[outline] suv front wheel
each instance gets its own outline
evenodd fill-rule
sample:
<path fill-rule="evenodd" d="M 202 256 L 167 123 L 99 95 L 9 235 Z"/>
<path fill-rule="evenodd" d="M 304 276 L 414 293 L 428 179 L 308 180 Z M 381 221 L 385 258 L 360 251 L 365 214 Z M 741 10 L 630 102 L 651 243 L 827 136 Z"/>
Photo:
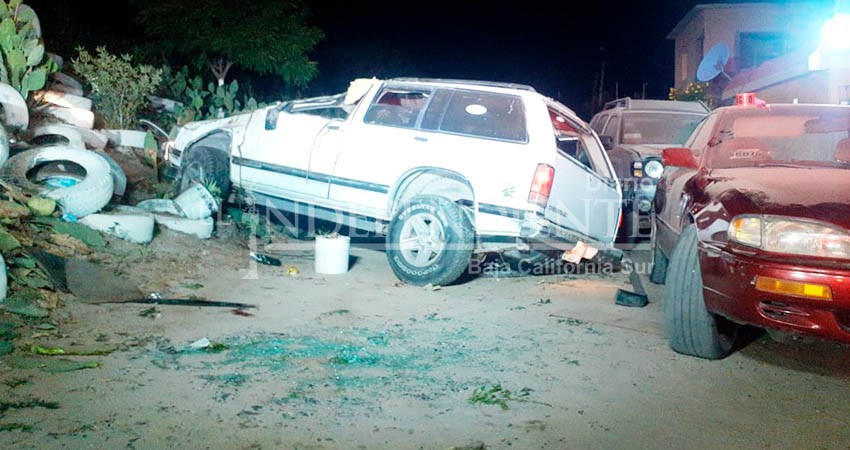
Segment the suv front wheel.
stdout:
<path fill-rule="evenodd" d="M 460 206 L 443 197 L 431 196 L 416 197 L 399 209 L 391 221 L 387 238 L 387 255 L 390 265 L 397 277 L 408 284 L 419 285 L 447 285 L 457 280 L 467 268 L 473 251 L 475 233 L 466 214 Z"/>

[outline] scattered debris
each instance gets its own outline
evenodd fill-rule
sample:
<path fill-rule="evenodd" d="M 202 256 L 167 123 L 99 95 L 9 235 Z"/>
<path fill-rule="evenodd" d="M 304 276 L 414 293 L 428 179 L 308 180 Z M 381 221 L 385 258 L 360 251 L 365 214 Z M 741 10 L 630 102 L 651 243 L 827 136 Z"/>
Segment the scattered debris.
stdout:
<path fill-rule="evenodd" d="M 230 312 L 234 315 L 246 317 L 254 317 L 254 314 L 249 313 L 241 309 L 234 309 Z"/>
<path fill-rule="evenodd" d="M 207 347 L 211 345 L 211 340 L 210 342 L 208 338 L 204 337 L 190 344 L 189 347 L 193 349 L 199 349 Z"/>
<path fill-rule="evenodd" d="M 522 388 L 519 392 L 515 393 L 509 390 L 505 389 L 498 383 L 489 387 L 482 386 L 474 389 L 469 400 L 471 404 L 479 404 L 498 405 L 503 410 L 509 410 L 508 401 L 525 402 L 538 404 L 551 407 L 553 406 L 547 403 L 535 401 L 528 398 L 533 390 L 527 387 Z"/>
<path fill-rule="evenodd" d="M 96 361 L 76 361 L 59 358 L 41 358 L 25 356 L 13 356 L 3 360 L 6 364 L 15 369 L 38 369 L 50 373 L 59 373 L 100 367 L 101 363 Z"/>
<path fill-rule="evenodd" d="M 291 276 L 295 276 L 299 275 L 299 271 L 297 267 L 293 266 L 289 266 L 287 269 L 287 274 Z"/>
<path fill-rule="evenodd" d="M 634 291 L 628 291 L 621 289 L 616 290 L 615 304 L 622 306 L 633 307 L 645 307 L 648 303 L 648 298 L 639 275 L 637 271 L 631 266 L 631 263 L 627 262 L 626 268 L 629 273 L 629 280 Z"/>
<path fill-rule="evenodd" d="M 186 299 L 178 298 L 143 298 L 141 299 L 128 300 L 127 303 L 151 304 L 164 305 L 187 306 L 211 307 L 235 308 L 239 309 L 256 308 L 256 305 L 233 302 L 209 301 L 196 298 L 190 298 Z M 123 303 L 120 301 L 113 301 L 111 302 L 103 302 L 106 303 Z"/>
<path fill-rule="evenodd" d="M 160 311 L 155 307 L 151 307 L 140 311 L 138 314 L 141 317 L 149 318 L 154 319 L 159 318 L 161 315 Z"/>
<path fill-rule="evenodd" d="M 281 260 L 264 254 L 260 254 L 252 252 L 248 255 L 259 263 L 272 266 L 281 266 L 282 264 Z"/>
<path fill-rule="evenodd" d="M 429 283 L 423 286 L 424 291 L 425 290 L 432 291 L 436 291 L 441 290 L 441 286 L 437 285 L 434 285 L 430 283 Z"/>

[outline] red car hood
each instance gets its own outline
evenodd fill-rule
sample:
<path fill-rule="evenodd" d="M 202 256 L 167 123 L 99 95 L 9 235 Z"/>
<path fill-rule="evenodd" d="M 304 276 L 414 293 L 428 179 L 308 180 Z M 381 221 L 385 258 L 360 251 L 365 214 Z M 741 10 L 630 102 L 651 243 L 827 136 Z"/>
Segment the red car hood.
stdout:
<path fill-rule="evenodd" d="M 761 167 L 753 168 L 715 169 L 710 173 L 711 182 L 706 190 L 710 196 L 721 201 L 731 214 L 770 214 L 806 218 L 828 222 L 850 229 L 850 170 L 835 168 L 811 167 Z"/>

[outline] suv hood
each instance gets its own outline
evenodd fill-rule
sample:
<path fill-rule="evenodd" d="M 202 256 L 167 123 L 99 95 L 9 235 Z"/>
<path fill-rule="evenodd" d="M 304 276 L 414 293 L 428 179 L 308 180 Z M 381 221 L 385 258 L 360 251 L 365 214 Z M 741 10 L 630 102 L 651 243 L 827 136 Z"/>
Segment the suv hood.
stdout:
<path fill-rule="evenodd" d="M 621 144 L 621 147 L 625 150 L 640 156 L 642 159 L 651 156 L 655 156 L 660 157 L 663 149 L 676 146 L 676 144 Z"/>
<path fill-rule="evenodd" d="M 244 129 L 248 123 L 253 114 L 260 112 L 264 114 L 267 108 L 244 113 L 221 119 L 212 119 L 200 121 L 190 122 L 181 127 L 174 142 L 175 148 L 182 150 L 194 141 L 215 130 L 226 129 L 224 130 Z"/>

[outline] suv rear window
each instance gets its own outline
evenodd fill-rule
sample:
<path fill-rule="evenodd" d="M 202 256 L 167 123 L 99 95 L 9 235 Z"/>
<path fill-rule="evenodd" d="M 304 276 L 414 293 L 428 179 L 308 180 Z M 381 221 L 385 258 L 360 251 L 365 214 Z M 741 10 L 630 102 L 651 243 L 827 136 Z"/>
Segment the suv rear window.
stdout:
<path fill-rule="evenodd" d="M 439 131 L 473 136 L 485 138 L 527 143 L 528 138 L 523 104 L 521 98 L 516 96 L 483 92 L 456 90 L 452 94 L 440 124 Z"/>

